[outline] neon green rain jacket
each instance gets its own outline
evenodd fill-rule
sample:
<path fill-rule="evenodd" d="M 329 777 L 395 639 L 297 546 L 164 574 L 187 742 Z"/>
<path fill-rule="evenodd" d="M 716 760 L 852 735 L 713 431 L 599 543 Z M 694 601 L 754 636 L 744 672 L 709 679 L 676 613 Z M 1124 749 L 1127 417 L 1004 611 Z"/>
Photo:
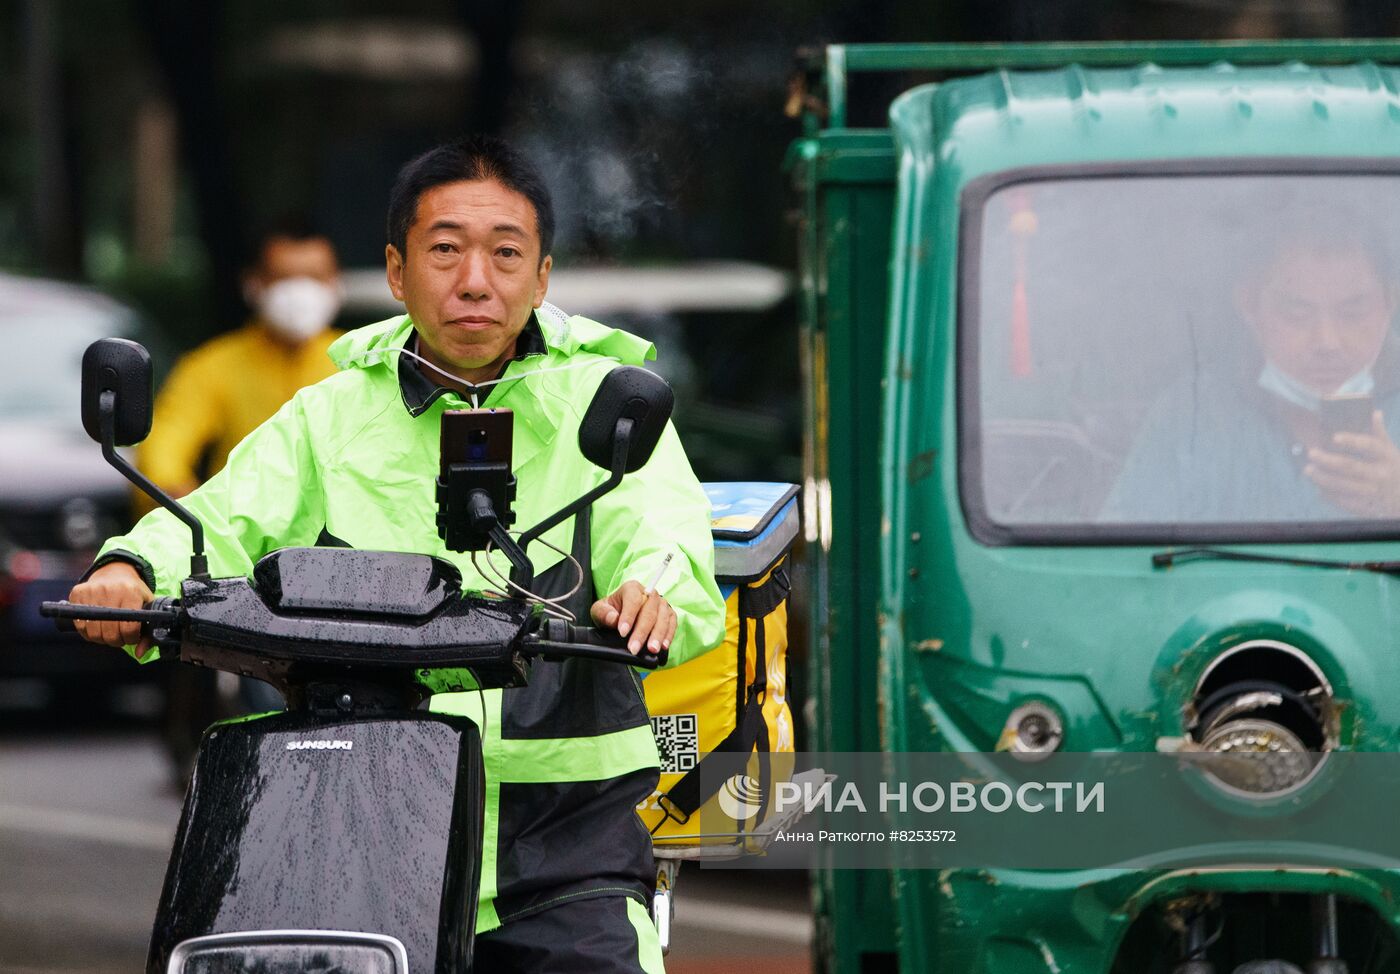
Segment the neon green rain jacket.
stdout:
<path fill-rule="evenodd" d="M 644 900 L 653 877 L 649 838 L 634 810 L 657 782 L 658 755 L 635 674 L 629 667 L 583 660 L 535 663 L 528 688 L 435 696 L 432 709 L 472 717 L 482 729 L 487 785 L 479 932 L 566 899 L 625 894 Z M 328 536 L 358 548 L 428 553 L 449 559 L 461 570 L 466 588 L 494 587 L 474 570 L 470 556 L 444 550 L 435 525 L 440 416 L 444 409 L 470 407 L 456 393 L 443 392 L 410 406 L 398 373 L 398 351 L 413 335 L 412 322 L 404 315 L 350 332 L 329 349 L 341 372 L 303 390 L 233 450 L 224 469 L 183 501 L 205 526 L 210 571 L 216 578 L 250 574 L 257 560 L 278 547 L 314 545 Z M 593 505 L 591 523 L 592 589 L 606 595 L 630 579 L 646 584 L 667 553 L 675 555 L 661 587 L 680 618 L 669 661 L 677 665 L 722 641 L 725 608 L 714 580 L 708 503 L 670 426 L 648 463 Z M 649 342 L 586 319 L 537 313 L 544 350 L 512 361 L 482 405 L 514 409 L 514 469 L 518 479 L 517 528 L 535 523 L 607 476 L 577 451 L 578 424 L 604 374 L 619 363 L 640 364 L 656 354 Z M 135 555 L 158 595 L 176 595 L 187 571 L 190 537 L 187 528 L 161 508 L 144 517 L 128 535 L 108 540 L 101 555 Z M 545 535 L 557 548 L 569 550 L 575 526 L 572 518 Z M 563 557 L 538 543 L 529 551 L 540 574 Z M 496 569 L 508 573 L 509 565 L 497 554 Z"/>

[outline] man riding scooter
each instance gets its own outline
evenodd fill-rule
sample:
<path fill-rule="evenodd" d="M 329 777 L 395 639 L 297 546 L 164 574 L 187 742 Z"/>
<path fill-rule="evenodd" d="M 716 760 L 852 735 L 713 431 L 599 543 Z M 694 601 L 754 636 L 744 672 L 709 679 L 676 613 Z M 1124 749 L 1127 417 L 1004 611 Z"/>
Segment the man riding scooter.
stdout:
<path fill-rule="evenodd" d="M 544 307 L 554 223 L 549 195 L 533 166 L 499 140 L 479 138 L 438 147 L 405 165 L 391 191 L 386 259 L 389 284 L 409 313 L 350 333 L 330 349 L 342 372 L 303 391 L 234 449 L 224 470 L 184 500 L 207 533 L 210 570 L 215 576 L 247 575 L 257 560 L 278 546 L 321 544 L 431 553 L 452 559 L 477 588 L 501 587 L 504 560 L 487 565 L 446 551 L 433 520 L 440 423 L 444 410 L 474 407 L 514 411 L 513 468 L 520 473 L 519 522 L 535 524 L 557 507 L 557 495 L 586 491 L 599 477 L 577 450 L 579 421 L 601 379 L 616 363 L 639 364 L 655 354 L 647 342 L 578 317 L 566 318 Z M 571 659 L 539 662 L 526 688 L 434 696 L 431 709 L 470 716 L 482 729 L 487 791 L 476 960 L 486 970 L 660 971 L 662 954 L 645 910 L 653 880 L 649 837 L 633 809 L 657 784 L 657 751 L 635 676 L 625 668 Z M 543 534 L 557 553 L 536 558 L 542 569 L 531 591 L 561 609 L 628 637 L 630 651 L 668 649 L 674 666 L 720 642 L 725 610 L 714 580 L 707 502 L 672 428 L 667 428 L 650 461 L 590 509 Z M 155 594 L 176 595 L 187 564 L 188 529 L 163 509 L 148 516 L 126 537 L 111 539 L 70 601 L 123 608 L 141 607 Z M 151 658 L 150 642 L 133 623 L 78 623 L 83 636 Z"/>

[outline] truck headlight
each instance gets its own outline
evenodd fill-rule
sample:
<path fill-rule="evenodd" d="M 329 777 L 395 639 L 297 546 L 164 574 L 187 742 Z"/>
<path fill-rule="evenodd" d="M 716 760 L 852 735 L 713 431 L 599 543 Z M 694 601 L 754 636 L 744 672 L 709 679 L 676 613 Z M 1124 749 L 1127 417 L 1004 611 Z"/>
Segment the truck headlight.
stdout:
<path fill-rule="evenodd" d="M 1259 640 L 1235 646 L 1208 665 L 1186 712 L 1187 726 L 1197 751 L 1205 755 L 1200 768 L 1219 785 L 1259 797 L 1278 795 L 1302 784 L 1319 768 L 1336 742 L 1336 710 L 1330 684 L 1315 663 L 1298 649 L 1283 643 Z"/>

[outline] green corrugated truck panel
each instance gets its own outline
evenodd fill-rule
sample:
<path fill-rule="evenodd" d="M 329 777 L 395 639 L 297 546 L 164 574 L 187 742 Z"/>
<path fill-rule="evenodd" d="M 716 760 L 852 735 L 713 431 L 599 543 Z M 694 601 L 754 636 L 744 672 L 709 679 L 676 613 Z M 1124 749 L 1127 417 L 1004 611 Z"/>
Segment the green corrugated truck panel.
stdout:
<path fill-rule="evenodd" d="M 890 236 L 894 194 L 893 146 L 888 132 L 832 132 L 797 144 L 790 158 L 794 181 L 804 201 L 800 254 L 803 301 L 802 341 L 808 416 L 806 443 L 810 568 L 813 579 L 811 689 L 820 718 L 813 730 L 817 749 L 833 751 L 878 751 L 882 747 L 873 676 L 878 659 L 878 627 L 873 608 L 878 600 L 878 507 L 859 501 L 879 495 L 878 440 L 859 433 L 879 426 L 879 400 L 868 391 L 878 386 L 882 369 Z M 859 970 L 861 954 L 894 951 L 893 908 L 887 873 L 821 871 L 816 888 L 818 952 L 832 970 Z"/>

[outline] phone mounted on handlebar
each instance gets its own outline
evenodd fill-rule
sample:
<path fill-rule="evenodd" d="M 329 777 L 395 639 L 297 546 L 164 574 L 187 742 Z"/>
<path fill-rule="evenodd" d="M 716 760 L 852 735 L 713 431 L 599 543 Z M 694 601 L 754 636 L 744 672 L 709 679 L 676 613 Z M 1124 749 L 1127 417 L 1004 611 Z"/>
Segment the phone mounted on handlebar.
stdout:
<path fill-rule="evenodd" d="M 509 468 L 512 413 L 508 410 L 448 410 L 442 415 L 441 470 L 437 484 L 437 531 L 451 551 L 480 551 L 490 543 L 497 545 L 512 563 L 511 582 L 525 590 L 533 584 L 534 568 L 526 553 L 530 543 L 619 485 L 624 475 L 640 469 L 651 456 L 668 422 L 673 405 L 673 392 L 664 380 L 642 368 L 624 366 L 613 369 L 599 386 L 580 424 L 578 439 L 581 454 L 610 474 L 607 479 L 514 539 L 505 530 L 515 519 L 512 509 L 517 483 Z"/>

